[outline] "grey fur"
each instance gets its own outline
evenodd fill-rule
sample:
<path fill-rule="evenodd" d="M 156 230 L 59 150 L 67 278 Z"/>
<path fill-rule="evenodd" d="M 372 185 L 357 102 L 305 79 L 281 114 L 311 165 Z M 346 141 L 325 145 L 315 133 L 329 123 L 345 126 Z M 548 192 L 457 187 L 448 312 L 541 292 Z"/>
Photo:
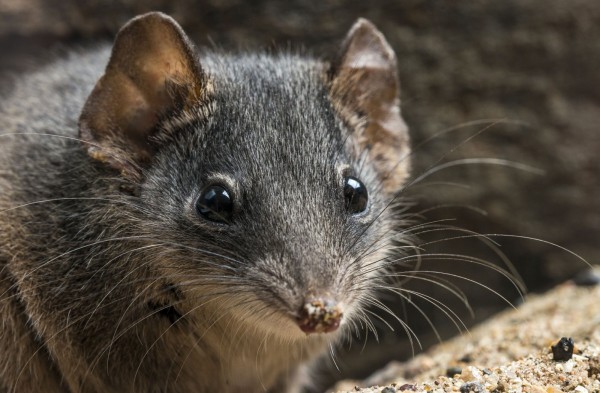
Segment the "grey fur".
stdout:
<path fill-rule="evenodd" d="M 68 56 L 37 72 L 20 78 L 0 106 L 0 141 L 0 311 L 6 322 L 0 330 L 0 392 L 175 392 L 292 391 L 302 385 L 294 378 L 300 365 L 316 357 L 351 328 L 383 272 L 385 248 L 371 255 L 370 246 L 393 231 L 397 218 L 388 206 L 394 197 L 382 192 L 382 178 L 344 120 L 335 110 L 327 83 L 328 63 L 291 53 L 228 55 L 202 52 L 199 62 L 215 88 L 209 105 L 194 117 L 162 119 L 162 129 L 154 139 L 159 148 L 141 183 L 131 183 L 104 165 L 91 159 L 77 138 L 77 122 L 82 107 L 109 58 L 107 47 Z M 305 336 L 293 320 L 309 293 L 327 293 L 346 308 L 341 334 Z M 214 182 L 228 186 L 234 194 L 235 212 L 229 225 L 207 222 L 195 214 L 193 204 L 201 188 Z M 370 191 L 369 207 L 366 213 L 351 217 L 344 209 L 343 179 L 348 173 L 359 177 Z"/>

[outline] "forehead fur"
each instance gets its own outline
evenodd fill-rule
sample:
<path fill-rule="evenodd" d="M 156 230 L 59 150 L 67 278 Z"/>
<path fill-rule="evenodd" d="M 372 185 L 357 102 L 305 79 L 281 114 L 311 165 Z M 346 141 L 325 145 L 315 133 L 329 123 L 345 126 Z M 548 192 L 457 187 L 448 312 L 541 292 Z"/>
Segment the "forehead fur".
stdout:
<path fill-rule="evenodd" d="M 340 135 L 327 93 L 324 81 L 325 73 L 323 64 L 314 60 L 287 54 L 281 54 L 276 56 L 258 55 L 249 55 L 222 57 L 208 57 L 201 60 L 214 83 L 216 111 L 215 118 L 223 130 L 217 130 L 213 136 L 227 138 L 240 142 L 253 143 L 252 147 L 273 152 L 275 147 L 284 148 L 276 150 L 278 154 L 284 153 L 297 159 L 306 153 L 305 148 L 310 147 L 314 149 L 311 156 L 328 156 L 326 149 L 332 140 L 339 139 Z"/>
<path fill-rule="evenodd" d="M 207 165 L 204 169 L 229 172 L 232 176 L 239 175 L 247 181 L 269 182 L 276 181 L 280 186 L 329 184 L 334 185 L 340 183 L 333 178 L 339 163 L 349 164 L 343 147 L 347 132 L 332 108 L 325 82 L 325 67 L 323 63 L 309 58 L 288 54 L 272 55 L 209 56 L 200 59 L 213 87 L 212 109 L 207 123 L 196 132 L 198 144 L 194 153 Z"/>

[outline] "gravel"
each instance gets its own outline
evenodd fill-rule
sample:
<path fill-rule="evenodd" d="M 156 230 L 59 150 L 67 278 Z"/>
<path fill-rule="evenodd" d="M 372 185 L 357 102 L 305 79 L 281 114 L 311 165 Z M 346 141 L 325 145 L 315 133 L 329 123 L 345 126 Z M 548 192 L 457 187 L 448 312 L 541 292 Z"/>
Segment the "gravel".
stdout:
<path fill-rule="evenodd" d="M 586 393 L 600 392 L 600 286 L 582 287 L 570 282 L 560 286 L 545 294 L 531 296 L 526 303 L 516 309 L 504 312 L 476 327 L 469 333 L 439 345 L 407 362 L 393 362 L 364 381 L 341 381 L 333 391 L 344 392 L 381 392 L 388 387 L 397 391 L 438 392 L 519 392 L 550 393 L 569 392 Z M 573 354 L 569 360 L 555 360 L 551 346 L 565 346 L 569 349 L 569 338 L 574 342 Z M 449 369 L 458 372 L 449 378 Z"/>

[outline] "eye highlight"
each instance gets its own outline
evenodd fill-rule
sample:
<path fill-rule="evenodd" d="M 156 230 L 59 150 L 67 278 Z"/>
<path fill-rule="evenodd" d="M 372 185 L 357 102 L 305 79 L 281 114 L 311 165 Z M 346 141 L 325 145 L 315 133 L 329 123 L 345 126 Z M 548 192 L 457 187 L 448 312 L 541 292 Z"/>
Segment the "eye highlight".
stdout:
<path fill-rule="evenodd" d="M 349 176 L 344 179 L 344 187 L 345 207 L 348 212 L 352 214 L 357 214 L 362 212 L 366 210 L 368 202 L 368 193 L 366 188 L 364 184 L 358 179 L 352 176 Z"/>
<path fill-rule="evenodd" d="M 233 212 L 233 200 L 229 191 L 221 185 L 213 185 L 204 189 L 197 200 L 195 208 L 198 215 L 210 221 L 224 223 L 229 223 Z"/>

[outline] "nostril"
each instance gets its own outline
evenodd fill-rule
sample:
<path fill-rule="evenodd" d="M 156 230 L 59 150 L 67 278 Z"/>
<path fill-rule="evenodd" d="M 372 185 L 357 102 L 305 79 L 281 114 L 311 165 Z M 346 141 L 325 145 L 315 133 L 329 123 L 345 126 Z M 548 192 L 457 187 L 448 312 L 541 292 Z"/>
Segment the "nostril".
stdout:
<path fill-rule="evenodd" d="M 343 316 L 342 307 L 336 302 L 329 299 L 322 299 L 319 298 L 307 300 L 300 310 L 297 318 L 297 322 L 301 330 L 307 334 L 316 333 L 328 333 L 337 330 L 341 323 Z"/>

